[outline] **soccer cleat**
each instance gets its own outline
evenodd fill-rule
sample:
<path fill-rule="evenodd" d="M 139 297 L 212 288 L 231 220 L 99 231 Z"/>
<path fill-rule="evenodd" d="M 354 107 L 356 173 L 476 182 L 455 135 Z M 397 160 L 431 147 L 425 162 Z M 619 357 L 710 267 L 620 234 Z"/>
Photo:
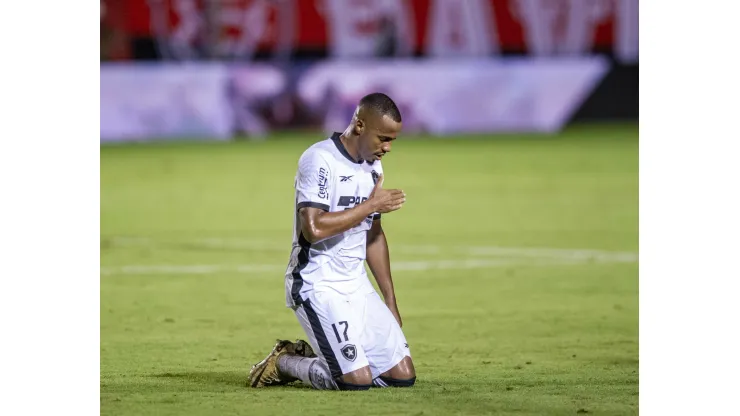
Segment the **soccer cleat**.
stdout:
<path fill-rule="evenodd" d="M 256 388 L 269 386 L 286 384 L 296 380 L 295 378 L 280 374 L 277 364 L 278 364 L 278 357 L 286 353 L 291 353 L 295 354 L 295 344 L 287 340 L 278 340 L 273 349 L 267 357 L 252 367 L 249 373 L 249 377 L 248 382 L 251 387 Z"/>
<path fill-rule="evenodd" d="M 317 356 L 312 348 L 309 343 L 303 340 L 298 339 L 294 344 L 295 354 L 305 357 L 312 358 Z"/>
<path fill-rule="evenodd" d="M 287 340 L 280 340 L 280 338 L 266 358 L 253 366 L 249 373 L 249 386 L 256 387 L 278 386 L 298 380 L 297 378 L 281 374 L 277 366 L 278 358 L 284 354 L 291 354 L 302 355 L 309 352 L 313 355 L 313 350 L 310 345 L 304 341 L 299 341 L 295 344 Z"/>
<path fill-rule="evenodd" d="M 286 353 L 312 358 L 316 356 L 311 346 L 306 341 L 298 340 L 294 343 L 287 340 L 278 340 L 270 354 L 263 360 L 252 367 L 249 373 L 249 378 L 248 382 L 250 386 L 255 388 L 287 384 L 297 380 L 296 378 L 281 374 L 278 368 L 278 358 L 282 355 Z"/>

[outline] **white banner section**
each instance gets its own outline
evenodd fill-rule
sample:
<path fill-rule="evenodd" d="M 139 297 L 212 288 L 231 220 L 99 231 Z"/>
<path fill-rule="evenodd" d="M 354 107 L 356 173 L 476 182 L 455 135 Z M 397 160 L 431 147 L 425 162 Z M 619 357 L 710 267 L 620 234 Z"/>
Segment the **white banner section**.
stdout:
<path fill-rule="evenodd" d="M 313 66 L 299 79 L 298 94 L 303 101 L 323 112 L 325 130 L 330 131 L 343 131 L 358 100 L 368 92 L 377 91 L 386 93 L 396 101 L 402 113 L 404 132 L 425 132 L 435 134 L 510 132 L 554 132 L 560 130 L 609 70 L 608 61 L 597 57 L 557 59 L 536 58 L 496 60 L 462 60 L 344 61 L 323 62 Z"/>
<path fill-rule="evenodd" d="M 100 76 L 100 109 L 101 141 L 125 141 L 170 138 L 175 139 L 194 138 L 225 139 L 230 138 L 233 130 L 232 108 L 228 98 L 228 70 L 224 65 L 184 64 L 118 65 L 101 65 Z"/>

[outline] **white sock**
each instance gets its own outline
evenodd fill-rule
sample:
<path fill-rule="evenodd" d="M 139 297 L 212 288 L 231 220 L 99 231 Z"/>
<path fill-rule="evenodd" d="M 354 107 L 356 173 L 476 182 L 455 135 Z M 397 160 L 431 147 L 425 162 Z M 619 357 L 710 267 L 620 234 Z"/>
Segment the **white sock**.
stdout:
<path fill-rule="evenodd" d="M 277 365 L 280 372 L 295 377 L 319 390 L 336 390 L 337 387 L 331 375 L 327 365 L 318 357 L 311 358 L 288 354 L 284 354 L 279 357 Z"/>

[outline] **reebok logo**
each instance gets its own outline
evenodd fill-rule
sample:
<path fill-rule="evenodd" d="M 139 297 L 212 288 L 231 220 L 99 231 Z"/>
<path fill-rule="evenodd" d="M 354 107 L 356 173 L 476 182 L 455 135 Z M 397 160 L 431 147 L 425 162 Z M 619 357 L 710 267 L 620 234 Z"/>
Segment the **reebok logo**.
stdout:
<path fill-rule="evenodd" d="M 344 182 L 351 181 L 351 178 L 355 175 L 344 176 L 340 175 L 340 182 Z"/>

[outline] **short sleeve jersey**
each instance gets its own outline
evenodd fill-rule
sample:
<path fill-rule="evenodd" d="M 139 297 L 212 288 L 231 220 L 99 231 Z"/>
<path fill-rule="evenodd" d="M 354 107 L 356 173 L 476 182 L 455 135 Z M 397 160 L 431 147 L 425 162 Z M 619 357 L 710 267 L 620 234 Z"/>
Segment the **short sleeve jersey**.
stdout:
<path fill-rule="evenodd" d="M 301 231 L 298 213 L 302 207 L 314 207 L 329 212 L 335 212 L 352 208 L 368 199 L 382 170 L 381 161 L 372 162 L 355 161 L 349 154 L 340 139 L 340 133 L 334 133 L 332 137 L 312 145 L 300 156 L 295 182 L 295 196 L 294 229 L 291 255 L 285 277 L 286 303 L 287 307 L 294 307 L 304 302 L 306 292 L 317 289 L 330 290 L 343 294 L 374 290 L 368 279 L 364 264 L 366 256 L 366 236 L 374 220 L 380 218 L 380 214 L 374 213 L 353 228 L 337 235 L 312 244 L 308 242 Z"/>

